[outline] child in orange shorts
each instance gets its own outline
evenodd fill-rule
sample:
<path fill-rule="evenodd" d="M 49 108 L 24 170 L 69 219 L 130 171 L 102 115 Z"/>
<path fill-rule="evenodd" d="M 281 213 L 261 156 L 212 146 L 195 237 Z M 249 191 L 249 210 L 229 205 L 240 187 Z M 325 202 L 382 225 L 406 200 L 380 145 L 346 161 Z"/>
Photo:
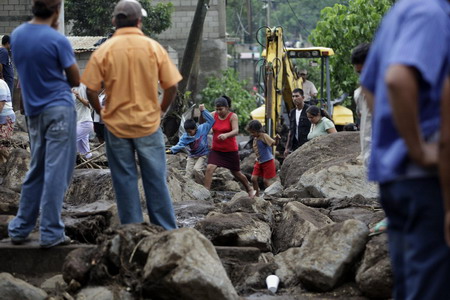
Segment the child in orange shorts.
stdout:
<path fill-rule="evenodd" d="M 253 187 L 256 192 L 256 196 L 259 196 L 259 188 L 258 179 L 262 176 L 264 184 L 266 188 L 272 183 L 272 179 L 277 176 L 275 164 L 274 157 L 272 153 L 272 147 L 278 143 L 279 137 L 277 136 L 276 140 L 272 139 L 268 134 L 264 133 L 261 123 L 257 120 L 252 120 L 247 124 L 246 130 L 254 137 L 253 142 L 253 150 L 256 155 L 256 159 L 251 179 Z"/>

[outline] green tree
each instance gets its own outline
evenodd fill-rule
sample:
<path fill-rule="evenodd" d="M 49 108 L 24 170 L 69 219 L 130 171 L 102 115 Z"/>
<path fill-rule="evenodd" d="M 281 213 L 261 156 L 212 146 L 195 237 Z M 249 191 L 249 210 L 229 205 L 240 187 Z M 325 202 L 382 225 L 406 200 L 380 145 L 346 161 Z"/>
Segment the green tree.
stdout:
<path fill-rule="evenodd" d="M 343 93 L 347 93 L 351 94 L 358 85 L 358 79 L 350 62 L 351 52 L 354 47 L 363 42 L 371 42 L 383 16 L 392 5 L 392 0 L 351 0 L 348 6 L 337 4 L 332 7 L 324 8 L 321 12 L 321 21 L 319 21 L 315 30 L 311 33 L 310 40 L 314 45 L 333 48 L 335 52 L 335 56 L 330 59 L 331 83 L 333 97 L 335 97 Z"/>
<path fill-rule="evenodd" d="M 226 95 L 230 97 L 232 101 L 232 109 L 239 117 L 239 125 L 241 132 L 250 120 L 250 112 L 257 107 L 255 98 L 245 89 L 247 82 L 239 80 L 237 72 L 232 69 L 224 70 L 221 77 L 212 77 L 208 78 L 207 86 L 201 91 L 201 95 L 206 107 L 212 111 L 214 110 L 214 101 L 222 95 Z"/>
<path fill-rule="evenodd" d="M 112 14 L 115 6 L 118 1 L 90 0 L 85 0 L 81 1 L 75 0 L 65 0 L 65 18 L 73 22 L 73 26 L 72 31 L 75 35 L 106 36 L 114 30 L 111 22 L 112 18 Z M 143 32 L 148 35 L 156 34 L 160 33 L 171 26 L 171 15 L 173 8 L 172 3 L 159 3 L 155 5 L 151 5 L 151 0 L 140 0 L 142 7 L 148 12 L 148 17 L 143 19 Z"/>

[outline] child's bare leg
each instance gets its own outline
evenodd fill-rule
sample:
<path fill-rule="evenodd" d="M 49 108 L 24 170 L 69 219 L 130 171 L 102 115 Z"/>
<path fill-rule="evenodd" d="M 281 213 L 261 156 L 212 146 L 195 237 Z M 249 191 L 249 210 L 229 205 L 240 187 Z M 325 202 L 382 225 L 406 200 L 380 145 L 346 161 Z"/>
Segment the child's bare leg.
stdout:
<path fill-rule="evenodd" d="M 204 185 L 208 190 L 211 188 L 212 178 L 214 172 L 218 165 L 208 164 L 206 169 L 204 181 Z"/>
<path fill-rule="evenodd" d="M 260 177 L 253 175 L 252 175 L 251 179 L 253 187 L 253 188 L 256 192 L 255 196 L 259 196 L 259 189 L 258 178 Z"/>
<path fill-rule="evenodd" d="M 250 197 L 253 198 L 255 195 L 255 191 L 251 186 L 244 174 L 240 171 L 231 171 L 233 175 L 239 182 L 243 184 Z"/>

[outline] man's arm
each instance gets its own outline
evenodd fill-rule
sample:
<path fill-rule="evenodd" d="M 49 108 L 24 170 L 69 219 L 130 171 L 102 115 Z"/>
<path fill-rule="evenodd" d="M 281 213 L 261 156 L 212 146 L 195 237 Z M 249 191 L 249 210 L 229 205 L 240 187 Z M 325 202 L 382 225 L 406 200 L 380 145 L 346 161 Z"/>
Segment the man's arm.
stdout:
<path fill-rule="evenodd" d="M 98 95 L 99 95 L 99 91 L 92 90 L 88 88 L 86 88 L 86 92 L 89 102 L 94 109 L 96 113 L 100 115 L 101 107 Z"/>
<path fill-rule="evenodd" d="M 444 87 L 441 102 L 441 126 L 440 133 L 439 166 L 441 185 L 442 190 L 444 199 L 445 213 L 445 239 L 450 248 L 450 77 L 447 77 Z"/>
<path fill-rule="evenodd" d="M 434 166 L 437 162 L 437 145 L 433 144 L 427 144 L 423 138 L 419 123 L 419 74 L 415 68 L 402 65 L 393 65 L 388 68 L 385 79 L 388 89 L 388 95 L 392 109 L 394 122 L 399 133 L 405 142 L 408 149 L 409 155 L 414 162 L 424 167 Z"/>
<path fill-rule="evenodd" d="M 161 114 L 164 114 L 167 110 L 170 105 L 175 98 L 177 93 L 177 84 L 174 85 L 164 90 L 163 95 L 163 99 L 161 103 Z"/>
<path fill-rule="evenodd" d="M 65 69 L 66 76 L 69 83 L 71 87 L 76 87 L 80 85 L 80 75 L 78 65 L 75 63 Z"/>

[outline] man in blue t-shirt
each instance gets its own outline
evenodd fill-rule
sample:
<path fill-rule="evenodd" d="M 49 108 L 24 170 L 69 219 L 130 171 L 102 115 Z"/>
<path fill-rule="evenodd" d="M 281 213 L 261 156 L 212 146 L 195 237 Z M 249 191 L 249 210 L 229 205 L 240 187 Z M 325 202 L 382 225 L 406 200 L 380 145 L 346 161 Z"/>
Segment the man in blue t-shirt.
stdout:
<path fill-rule="evenodd" d="M 13 96 L 14 78 L 14 73 L 11 56 L 10 55 L 11 46 L 10 45 L 10 38 L 7 34 L 2 37 L 2 45 L 0 48 L 0 79 L 1 79 L 5 80 L 10 90 L 11 96 L 12 98 Z"/>
<path fill-rule="evenodd" d="M 71 92 L 71 86 L 78 86 L 80 77 L 78 68 L 72 48 L 67 38 L 55 30 L 58 26 L 58 19 L 61 7 L 61 0 L 33 0 L 33 18 L 30 22 L 23 24 L 14 30 L 11 37 L 12 54 L 18 72 L 22 90 L 24 108 L 28 123 L 31 147 L 31 157 L 30 168 L 23 183 L 17 216 L 9 223 L 8 230 L 13 244 L 25 243 L 40 214 L 40 246 L 46 248 L 67 243 L 71 240 L 64 234 L 64 225 L 61 219 L 61 213 L 64 196 L 70 182 L 74 168 L 76 153 L 76 114 Z"/>
<path fill-rule="evenodd" d="M 444 205 L 437 170 L 438 138 L 440 123 L 440 100 L 444 79 L 449 69 L 450 49 L 450 2 L 446 0 L 403 0 L 396 3 L 392 9 L 385 17 L 377 33 L 366 61 L 360 81 L 366 90 L 368 103 L 373 103 L 372 148 L 369 169 L 369 179 L 380 183 L 380 199 L 388 220 L 389 247 L 394 276 L 394 299 L 450 299 L 450 249 L 444 240 Z"/>

